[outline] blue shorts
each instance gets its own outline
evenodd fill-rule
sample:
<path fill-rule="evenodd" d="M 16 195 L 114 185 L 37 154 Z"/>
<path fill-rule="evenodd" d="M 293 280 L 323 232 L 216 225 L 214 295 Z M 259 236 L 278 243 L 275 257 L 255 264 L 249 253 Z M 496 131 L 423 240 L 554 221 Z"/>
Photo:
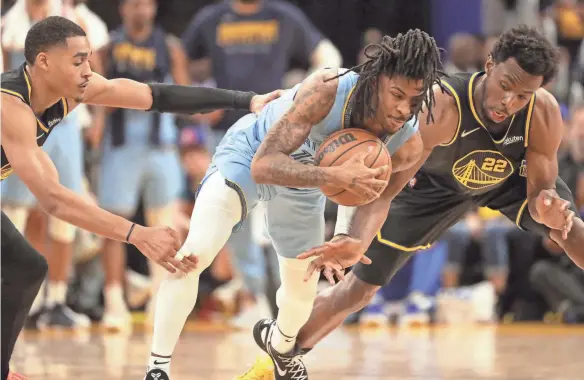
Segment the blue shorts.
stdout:
<path fill-rule="evenodd" d="M 129 144 L 115 148 L 106 142 L 106 146 L 103 153 L 101 164 L 102 164 L 98 189 L 98 199 L 102 208 L 120 215 L 130 216 L 135 214 L 141 195 L 144 195 L 144 206 L 148 209 L 160 208 L 168 205 L 176 199 L 182 190 L 183 182 L 179 154 L 175 147 L 171 146 L 153 148 L 147 145 L 135 145 Z"/>
<path fill-rule="evenodd" d="M 319 189 L 295 189 L 272 185 L 259 185 L 255 183 L 251 175 L 251 162 L 255 153 L 255 148 L 250 146 L 241 134 L 241 129 L 256 121 L 255 115 L 249 115 L 239 120 L 227 133 L 217 148 L 211 165 L 203 181 L 218 170 L 226 180 L 228 185 L 239 193 L 242 205 L 242 221 L 253 210 L 259 201 L 266 201 L 265 221 L 269 235 L 278 254 L 287 258 L 294 258 L 305 250 L 324 243 L 325 226 L 324 213 L 326 199 Z"/>
<path fill-rule="evenodd" d="M 49 156 L 54 164 L 58 172 L 60 183 L 69 189 L 82 194 L 83 186 L 83 142 L 81 132 L 77 124 L 73 111 L 62 123 L 56 126 L 45 143 L 42 148 Z M 37 205 L 37 201 L 35 197 L 21 180 L 14 174 L 2 181 L 2 202 L 11 205 L 32 208 Z"/>

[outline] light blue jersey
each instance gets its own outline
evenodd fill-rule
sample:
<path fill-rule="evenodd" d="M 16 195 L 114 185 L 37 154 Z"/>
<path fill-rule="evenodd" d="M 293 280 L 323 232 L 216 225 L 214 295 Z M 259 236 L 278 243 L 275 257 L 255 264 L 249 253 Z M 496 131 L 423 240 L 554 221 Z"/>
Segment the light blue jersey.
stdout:
<path fill-rule="evenodd" d="M 259 115 L 250 114 L 243 117 L 231 127 L 217 148 L 206 178 L 218 170 L 227 181 L 228 185 L 238 191 L 242 200 L 242 220 L 254 208 L 258 201 L 268 201 L 266 218 L 270 235 L 278 253 L 286 257 L 294 257 L 301 252 L 305 245 L 324 239 L 324 209 L 325 199 L 319 189 L 298 189 L 272 185 L 255 184 L 251 175 L 251 163 L 261 143 L 270 129 L 285 113 L 292 105 L 296 94 L 302 83 L 285 92 L 279 99 L 267 105 Z M 335 101 L 328 115 L 319 123 L 313 126 L 307 139 L 290 157 L 303 164 L 314 165 L 314 155 L 324 140 L 333 133 L 346 127 L 344 120 L 348 119 L 348 101 L 358 79 L 358 74 L 350 72 L 339 78 Z M 418 126 L 417 120 L 412 119 L 397 132 L 384 140 L 389 151 L 392 155 L 411 137 L 416 133 Z M 307 238 L 306 234 L 313 235 L 314 239 Z M 309 248 L 320 243 L 305 247 Z M 344 72 L 345 68 L 338 71 Z"/>

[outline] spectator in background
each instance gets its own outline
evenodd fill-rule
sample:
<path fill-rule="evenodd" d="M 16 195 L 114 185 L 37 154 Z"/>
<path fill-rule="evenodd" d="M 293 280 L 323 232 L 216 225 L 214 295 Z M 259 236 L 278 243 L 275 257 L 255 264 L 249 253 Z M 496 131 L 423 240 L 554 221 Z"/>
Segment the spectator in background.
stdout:
<path fill-rule="evenodd" d="M 181 170 L 176 144 L 177 138 L 174 115 L 119 109 L 114 109 L 108 115 L 106 124 L 96 125 L 92 134 L 94 147 L 98 145 L 103 130 L 101 175 L 98 193 L 99 204 L 106 210 L 128 218 L 135 214 L 142 194 L 144 194 L 145 217 L 147 225 L 170 225 L 172 221 L 172 207 L 182 187 Z M 157 5 L 156 0 L 123 0 L 119 9 L 123 23 L 111 35 L 111 42 L 100 52 L 105 70 L 104 75 L 108 78 L 128 78 L 142 82 L 173 82 L 183 85 L 190 85 L 186 56 L 179 39 L 171 36 L 154 23 Z M 105 294 L 105 310 L 102 322 L 106 328 L 114 330 L 126 329 L 131 326 L 131 318 L 124 300 L 122 286 L 126 267 L 124 247 L 121 242 L 106 240 L 103 258 L 106 279 Z M 148 323 L 153 315 L 156 290 L 164 275 L 164 269 L 157 265 L 149 265 L 154 294 L 149 304 Z"/>
<path fill-rule="evenodd" d="M 579 105 L 573 110 L 571 120 L 568 124 L 565 132 L 567 137 L 566 149 L 560 152 L 559 162 L 560 176 L 566 183 L 574 195 L 577 206 L 582 214 L 584 211 L 584 105 Z"/>
<path fill-rule="evenodd" d="M 27 231 L 26 235 L 34 246 L 46 257 L 49 267 L 48 279 L 39 292 L 31 310 L 31 317 L 28 321 L 28 326 L 34 328 L 44 325 L 64 327 L 89 327 L 90 321 L 85 315 L 74 313 L 66 304 L 66 298 L 71 265 L 73 257 L 74 241 L 77 228 L 54 217 L 48 217 L 42 210 L 36 210 L 37 201 L 30 191 L 15 175 L 2 183 L 2 199 L 4 211 L 21 232 Z M 5 16 L 3 21 L 2 42 L 6 68 L 13 69 L 24 62 L 24 42 L 27 32 L 33 24 L 51 15 L 61 15 L 79 23 L 86 31 L 91 43 L 98 47 L 103 41 L 103 37 L 93 31 L 83 18 L 78 16 L 70 3 L 59 0 L 18 0 Z M 88 109 L 81 105 L 68 115 L 51 134 L 51 137 L 43 147 L 56 166 L 61 183 L 68 188 L 78 193 L 83 193 L 83 149 L 80 118 Z M 97 63 L 94 57 L 91 64 Z"/>
<path fill-rule="evenodd" d="M 480 52 L 480 48 L 478 40 L 473 35 L 466 33 L 457 33 L 452 36 L 449 41 L 448 56 L 449 58 L 447 62 L 444 66 L 444 71 L 450 75 L 461 72 L 470 73 L 477 71 L 476 62 Z"/>
<path fill-rule="evenodd" d="M 558 314 L 561 321 L 567 323 L 584 323 L 584 272 L 579 268 L 567 257 L 562 249 L 554 242 L 550 239 L 544 239 L 538 244 L 535 255 L 542 257 L 541 259 L 535 262 L 530 271 L 530 282 L 535 291 L 539 293 L 544 299 L 549 310 Z"/>
<path fill-rule="evenodd" d="M 509 256 L 506 237 L 508 232 L 513 229 L 513 225 L 504 220 L 501 214 L 486 208 L 482 208 L 475 212 L 469 213 L 465 219 L 452 227 L 445 237 L 448 247 L 448 260 L 443 272 L 443 285 L 447 288 L 458 287 L 460 272 L 472 240 L 479 242 L 487 279 L 491 282 L 496 292 L 500 293 L 505 290 Z"/>
<path fill-rule="evenodd" d="M 328 39 L 324 38 L 300 10 L 287 2 L 275 0 L 225 0 L 204 8 L 195 15 L 183 36 L 184 44 L 194 69 L 193 76 L 200 80 L 212 74 L 218 87 L 224 86 L 238 90 L 260 92 L 270 91 L 282 87 L 284 77 L 293 59 L 310 64 L 312 70 L 324 67 L 340 67 L 341 55 Z M 268 308 L 268 301 L 265 296 L 265 262 L 261 248 L 253 241 L 252 223 L 249 219 L 244 222 L 240 231 L 232 235 L 228 243 L 233 249 L 236 267 L 243 277 L 245 287 L 252 293 L 257 303 L 243 312 L 233 323 L 242 328 L 252 326 Z M 221 140 L 226 130 L 238 119 L 246 113 L 227 111 L 212 128 L 216 143 Z M 256 209 L 250 216 L 252 220 L 259 217 Z"/>

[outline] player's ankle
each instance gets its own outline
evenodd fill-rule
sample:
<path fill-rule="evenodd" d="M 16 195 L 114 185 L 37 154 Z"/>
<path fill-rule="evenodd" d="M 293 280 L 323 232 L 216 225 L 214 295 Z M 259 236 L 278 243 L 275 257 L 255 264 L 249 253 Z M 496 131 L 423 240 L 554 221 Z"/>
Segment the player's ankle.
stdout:
<path fill-rule="evenodd" d="M 148 367 L 151 368 L 156 368 L 161 369 L 168 373 L 170 368 L 171 356 L 166 356 L 160 355 L 153 353 L 150 354 L 150 355 Z"/>

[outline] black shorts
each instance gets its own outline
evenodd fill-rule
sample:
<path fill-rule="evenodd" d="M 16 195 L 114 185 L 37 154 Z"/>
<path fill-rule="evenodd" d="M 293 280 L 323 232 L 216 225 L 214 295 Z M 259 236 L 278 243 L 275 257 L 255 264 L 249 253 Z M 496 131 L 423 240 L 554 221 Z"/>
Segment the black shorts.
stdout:
<path fill-rule="evenodd" d="M 550 229 L 534 221 L 527 208 L 527 180 L 516 174 L 509 178 L 503 186 L 478 196 L 472 196 L 458 193 L 436 186 L 424 173 L 417 173 L 412 186 L 406 186 L 392 203 L 387 220 L 367 251 L 367 256 L 373 261 L 372 265 L 357 264 L 353 269 L 358 278 L 368 283 L 381 286 L 388 283 L 398 269 L 417 251 L 429 248 L 436 241 L 452 226 L 465 216 L 465 214 L 475 206 L 486 207 L 499 211 L 522 229 L 547 237 Z M 556 182 L 556 190 L 560 197 L 572 203 L 571 210 L 576 211 L 572 194 L 566 184 L 559 177 Z"/>

